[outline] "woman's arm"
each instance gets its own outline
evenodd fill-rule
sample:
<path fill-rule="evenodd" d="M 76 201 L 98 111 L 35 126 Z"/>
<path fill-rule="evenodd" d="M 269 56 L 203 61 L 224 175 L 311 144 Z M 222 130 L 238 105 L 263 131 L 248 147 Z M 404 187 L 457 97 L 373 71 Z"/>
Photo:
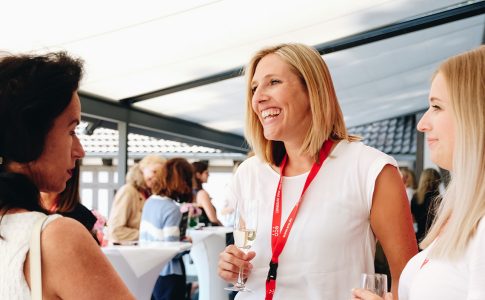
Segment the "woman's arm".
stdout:
<path fill-rule="evenodd" d="M 214 207 L 211 202 L 210 198 L 208 194 L 205 190 L 201 190 L 197 192 L 196 199 L 197 204 L 204 209 L 205 212 L 210 221 L 211 222 L 220 226 L 222 224 L 217 218 L 216 211 Z"/>
<path fill-rule="evenodd" d="M 397 169 L 391 165 L 386 165 L 381 172 L 376 180 L 370 217 L 371 226 L 374 233 L 382 245 L 389 264 L 392 278 L 392 292 L 397 300 L 397 289 L 400 275 L 406 264 L 417 252 L 417 243 L 415 238 L 409 204 L 401 178 Z"/>
<path fill-rule="evenodd" d="M 44 298 L 49 299 L 135 299 L 118 275 L 89 233 L 79 222 L 68 218 L 61 218 L 51 222 L 44 230 L 41 237 L 42 269 L 43 290 Z M 28 268 L 25 269 L 26 278 L 29 280 Z"/>

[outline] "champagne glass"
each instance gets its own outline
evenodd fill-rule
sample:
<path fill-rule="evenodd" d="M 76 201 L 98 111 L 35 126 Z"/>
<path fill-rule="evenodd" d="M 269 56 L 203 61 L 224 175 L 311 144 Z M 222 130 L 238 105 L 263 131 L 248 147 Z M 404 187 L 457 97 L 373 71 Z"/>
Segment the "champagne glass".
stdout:
<path fill-rule="evenodd" d="M 258 212 L 257 201 L 253 199 L 243 198 L 244 199 L 239 199 L 236 205 L 235 218 L 233 232 L 235 246 L 247 253 L 251 247 L 256 237 L 256 233 L 258 220 Z M 231 287 L 224 288 L 227 290 L 242 292 L 251 292 L 251 290 L 246 287 L 243 276 L 243 268 L 240 267 L 237 282 Z"/>
<path fill-rule="evenodd" d="M 365 289 L 374 293 L 381 297 L 385 298 L 384 297 L 387 292 L 387 275 L 385 274 L 368 274 L 365 273 L 361 274 L 361 288 Z"/>

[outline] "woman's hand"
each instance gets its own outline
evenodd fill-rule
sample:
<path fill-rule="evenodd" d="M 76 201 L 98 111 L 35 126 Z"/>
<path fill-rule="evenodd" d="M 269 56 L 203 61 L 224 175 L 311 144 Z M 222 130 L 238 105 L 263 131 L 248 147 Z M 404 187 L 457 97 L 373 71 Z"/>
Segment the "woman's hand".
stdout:
<path fill-rule="evenodd" d="M 228 245 L 225 249 L 220 255 L 218 266 L 218 273 L 220 277 L 226 281 L 230 282 L 234 282 L 237 280 L 239 271 L 242 266 L 243 269 L 243 277 L 247 278 L 253 266 L 249 261 L 255 257 L 256 253 L 252 251 L 245 253 L 233 245 Z"/>
<path fill-rule="evenodd" d="M 367 290 L 359 288 L 357 288 L 352 290 L 352 300 L 393 300 L 392 294 L 387 292 L 384 298 L 382 298 L 375 294 Z"/>

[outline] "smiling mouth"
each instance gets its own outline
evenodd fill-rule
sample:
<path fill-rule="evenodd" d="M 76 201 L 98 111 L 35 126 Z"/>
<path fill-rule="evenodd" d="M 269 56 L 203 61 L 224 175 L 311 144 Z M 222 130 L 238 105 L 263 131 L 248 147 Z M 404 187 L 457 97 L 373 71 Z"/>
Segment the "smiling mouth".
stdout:
<path fill-rule="evenodd" d="M 270 109 L 266 109 L 262 111 L 261 112 L 261 117 L 264 119 L 262 120 L 271 119 L 276 117 L 281 113 L 281 109 L 277 108 L 268 108 Z"/>

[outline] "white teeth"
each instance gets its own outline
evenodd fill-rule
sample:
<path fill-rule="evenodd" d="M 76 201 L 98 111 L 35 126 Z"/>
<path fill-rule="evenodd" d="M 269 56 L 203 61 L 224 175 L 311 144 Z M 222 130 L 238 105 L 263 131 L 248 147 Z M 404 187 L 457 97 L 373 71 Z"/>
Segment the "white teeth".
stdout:
<path fill-rule="evenodd" d="M 281 113 L 281 109 L 275 108 L 268 108 L 270 109 L 263 110 L 261 113 L 263 119 L 267 118 L 268 117 L 274 117 L 280 114 Z"/>

